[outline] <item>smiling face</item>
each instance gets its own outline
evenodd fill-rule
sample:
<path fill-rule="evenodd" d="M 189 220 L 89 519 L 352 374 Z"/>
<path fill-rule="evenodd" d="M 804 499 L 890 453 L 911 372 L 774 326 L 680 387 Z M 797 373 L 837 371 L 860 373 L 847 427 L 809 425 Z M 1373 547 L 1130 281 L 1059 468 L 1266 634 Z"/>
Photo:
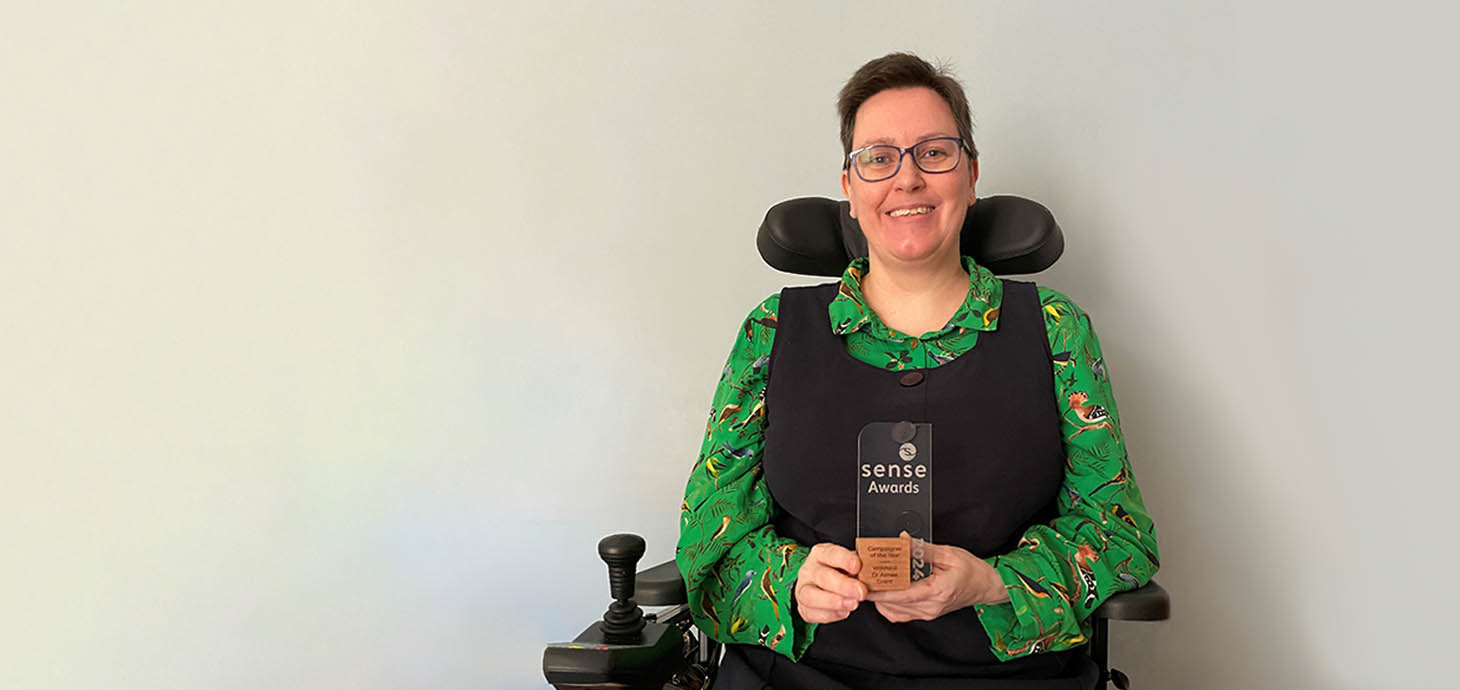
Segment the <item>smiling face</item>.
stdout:
<path fill-rule="evenodd" d="M 951 172 L 931 174 L 920 171 L 908 153 L 895 177 L 877 182 L 865 182 L 850 168 L 842 172 L 842 187 L 851 204 L 851 215 L 858 221 L 866 237 L 873 266 L 897 264 L 912 266 L 938 267 L 959 261 L 961 229 L 969 206 L 974 202 L 978 163 L 964 152 L 962 161 Z M 933 90 L 923 87 L 884 90 L 867 99 L 857 110 L 852 139 L 853 150 L 873 144 L 891 144 L 905 149 L 932 137 L 959 137 L 953 114 L 946 102 Z"/>

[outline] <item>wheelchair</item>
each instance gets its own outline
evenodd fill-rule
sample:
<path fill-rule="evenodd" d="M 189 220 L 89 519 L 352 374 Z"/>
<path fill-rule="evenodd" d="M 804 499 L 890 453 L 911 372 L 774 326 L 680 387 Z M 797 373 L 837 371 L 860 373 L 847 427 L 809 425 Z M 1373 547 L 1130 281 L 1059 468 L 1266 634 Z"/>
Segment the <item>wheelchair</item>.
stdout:
<path fill-rule="evenodd" d="M 637 572 L 637 564 L 646 549 L 643 539 L 630 533 L 607 536 L 598 545 L 599 556 L 608 564 L 612 602 L 603 617 L 570 642 L 549 644 L 543 655 L 543 673 L 548 682 L 558 689 L 616 688 L 701 690 L 712 686 L 723 646 L 692 626 L 685 586 L 673 560 Z M 810 196 L 781 202 L 769 209 L 757 235 L 757 248 L 768 264 L 784 272 L 835 278 L 841 276 L 850 259 L 868 255 L 866 241 L 846 202 Z M 1035 201 L 1013 196 L 981 197 L 970 209 L 961 235 L 962 251 L 998 275 L 1037 273 L 1051 266 L 1063 252 L 1063 235 L 1049 210 Z M 1107 665 L 1108 621 L 1156 621 L 1170 618 L 1170 597 L 1154 580 L 1143 587 L 1111 596 L 1092 613 L 1092 634 L 1087 650 L 1100 672 L 1097 690 L 1129 688 L 1129 678 Z M 658 607 L 646 615 L 640 606 Z"/>

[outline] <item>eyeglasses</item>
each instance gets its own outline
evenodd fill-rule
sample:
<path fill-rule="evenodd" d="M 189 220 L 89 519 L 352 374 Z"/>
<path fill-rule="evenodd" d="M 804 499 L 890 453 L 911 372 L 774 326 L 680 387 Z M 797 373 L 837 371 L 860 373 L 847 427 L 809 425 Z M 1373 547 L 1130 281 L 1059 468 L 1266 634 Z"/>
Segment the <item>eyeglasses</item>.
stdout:
<path fill-rule="evenodd" d="M 867 146 L 851 152 L 848 156 L 850 166 L 854 168 L 860 178 L 867 182 L 878 182 L 896 176 L 900 170 L 904 154 L 912 153 L 915 166 L 924 173 L 935 174 L 950 172 L 959 165 L 964 147 L 962 139 L 955 137 L 939 137 L 921 141 L 906 149 L 891 145 L 881 144 Z"/>

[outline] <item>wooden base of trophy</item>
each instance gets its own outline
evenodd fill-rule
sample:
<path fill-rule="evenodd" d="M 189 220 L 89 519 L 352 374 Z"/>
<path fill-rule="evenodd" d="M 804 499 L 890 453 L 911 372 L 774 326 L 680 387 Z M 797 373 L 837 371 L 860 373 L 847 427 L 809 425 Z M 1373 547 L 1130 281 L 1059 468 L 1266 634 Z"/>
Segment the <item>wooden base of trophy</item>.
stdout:
<path fill-rule="evenodd" d="M 865 583 L 870 591 L 906 590 L 911 584 L 911 565 L 910 540 L 905 537 L 875 538 L 860 538 L 856 538 L 856 549 L 862 566 L 857 578 Z"/>

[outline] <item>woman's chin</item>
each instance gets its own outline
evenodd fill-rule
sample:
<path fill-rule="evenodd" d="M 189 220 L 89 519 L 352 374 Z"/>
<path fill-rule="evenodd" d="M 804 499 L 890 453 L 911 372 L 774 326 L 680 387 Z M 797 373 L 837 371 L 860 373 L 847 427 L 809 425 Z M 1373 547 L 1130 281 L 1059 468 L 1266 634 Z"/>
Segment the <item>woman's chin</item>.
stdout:
<path fill-rule="evenodd" d="M 943 245 L 924 242 L 905 242 L 885 249 L 882 253 L 888 259 L 903 264 L 937 264 L 947 257 L 943 255 L 948 253 Z"/>

